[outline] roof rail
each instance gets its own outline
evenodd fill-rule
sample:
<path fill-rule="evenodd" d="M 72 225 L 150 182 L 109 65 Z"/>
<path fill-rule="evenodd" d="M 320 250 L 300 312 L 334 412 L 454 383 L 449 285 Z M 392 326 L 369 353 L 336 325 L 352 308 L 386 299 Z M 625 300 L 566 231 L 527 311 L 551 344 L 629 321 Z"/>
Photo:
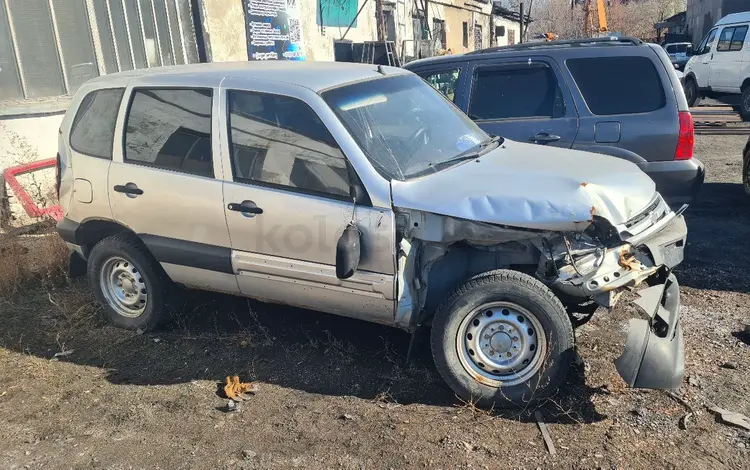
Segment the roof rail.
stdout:
<path fill-rule="evenodd" d="M 640 45 L 644 42 L 636 38 L 625 36 L 620 37 L 610 36 L 595 38 L 585 38 L 566 40 L 559 40 L 540 42 L 530 42 L 506 46 L 497 46 L 467 53 L 466 55 L 482 54 L 486 53 L 532 49 L 540 49 L 558 47 L 584 47 L 594 45 L 622 45 L 626 44 L 635 45 Z"/>

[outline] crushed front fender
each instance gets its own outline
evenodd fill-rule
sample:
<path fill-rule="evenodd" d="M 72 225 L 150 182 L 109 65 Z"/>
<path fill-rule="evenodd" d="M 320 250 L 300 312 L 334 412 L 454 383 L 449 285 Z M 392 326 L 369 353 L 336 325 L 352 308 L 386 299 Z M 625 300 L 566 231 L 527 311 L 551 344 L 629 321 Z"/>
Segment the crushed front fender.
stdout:
<path fill-rule="evenodd" d="M 636 388 L 661 389 L 671 389 L 678 388 L 682 382 L 684 373 L 684 346 L 680 320 L 680 300 L 679 285 L 674 275 L 670 273 L 663 284 L 650 287 L 639 292 L 641 298 L 634 302 L 648 315 L 649 319 L 631 319 L 626 345 L 621 356 L 615 360 L 616 369 L 625 382 L 630 386 Z"/>

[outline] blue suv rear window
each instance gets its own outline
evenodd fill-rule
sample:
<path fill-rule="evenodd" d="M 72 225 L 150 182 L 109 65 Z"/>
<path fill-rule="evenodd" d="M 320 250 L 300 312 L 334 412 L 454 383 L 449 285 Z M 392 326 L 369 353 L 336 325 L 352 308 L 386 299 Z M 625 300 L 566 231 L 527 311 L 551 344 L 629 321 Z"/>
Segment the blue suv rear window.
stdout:
<path fill-rule="evenodd" d="M 665 106 L 666 98 L 660 77 L 651 60 L 645 57 L 632 56 L 634 57 L 619 57 L 568 59 L 566 63 L 590 111 L 596 115 L 613 115 L 642 113 L 654 111 Z"/>

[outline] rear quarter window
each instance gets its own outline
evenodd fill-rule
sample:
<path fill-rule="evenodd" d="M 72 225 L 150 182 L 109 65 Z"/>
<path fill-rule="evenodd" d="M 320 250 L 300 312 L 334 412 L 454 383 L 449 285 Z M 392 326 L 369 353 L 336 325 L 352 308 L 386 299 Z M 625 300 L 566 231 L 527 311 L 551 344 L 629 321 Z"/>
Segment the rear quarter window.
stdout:
<path fill-rule="evenodd" d="M 112 152 L 116 120 L 123 94 L 125 88 L 113 88 L 111 89 L 102 89 L 91 92 L 84 97 L 73 120 L 70 136 L 70 146 L 74 151 L 91 156 L 108 159 L 112 159 Z"/>
<path fill-rule="evenodd" d="M 657 110 L 666 105 L 666 98 L 661 79 L 651 60 L 645 57 L 608 57 L 606 58 L 593 58 L 567 59 L 566 65 L 574 79 L 590 111 L 596 115 L 611 115 L 645 113 Z"/>

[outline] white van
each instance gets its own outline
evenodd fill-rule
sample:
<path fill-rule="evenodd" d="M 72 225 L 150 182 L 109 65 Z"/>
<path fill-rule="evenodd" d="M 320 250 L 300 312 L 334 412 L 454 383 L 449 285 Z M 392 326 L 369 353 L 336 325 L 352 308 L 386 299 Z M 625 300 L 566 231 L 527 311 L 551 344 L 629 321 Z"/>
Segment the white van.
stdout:
<path fill-rule="evenodd" d="M 750 120 L 750 40 L 747 35 L 750 24 L 750 11 L 724 16 L 707 34 L 695 50 L 684 71 L 684 87 L 689 106 L 694 106 L 701 97 L 719 97 L 723 95 L 742 95 L 739 105 L 739 110 L 745 120 Z"/>

